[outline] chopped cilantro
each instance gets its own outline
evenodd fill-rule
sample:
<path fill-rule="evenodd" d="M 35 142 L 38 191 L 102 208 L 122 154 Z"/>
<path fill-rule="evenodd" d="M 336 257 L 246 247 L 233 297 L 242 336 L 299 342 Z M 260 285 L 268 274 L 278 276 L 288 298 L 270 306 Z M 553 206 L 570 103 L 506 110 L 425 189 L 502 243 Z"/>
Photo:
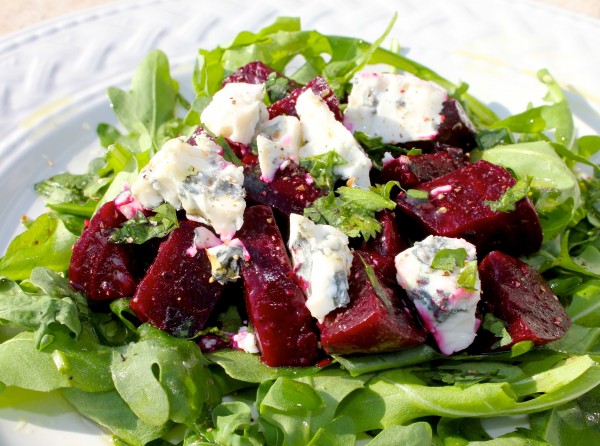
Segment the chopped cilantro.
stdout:
<path fill-rule="evenodd" d="M 379 300 L 384 306 L 386 310 L 389 315 L 394 315 L 394 306 L 390 299 L 389 295 L 383 287 L 378 278 L 372 266 L 366 261 L 364 259 L 362 255 L 358 254 L 359 257 L 365 267 L 365 271 L 370 282 L 373 287 L 376 296 Z"/>
<path fill-rule="evenodd" d="M 334 172 L 335 167 L 345 164 L 347 163 L 339 154 L 334 151 L 329 151 L 323 154 L 301 159 L 300 166 L 308 170 L 317 187 L 323 189 L 330 191 L 333 190 L 335 183 L 338 178 Z"/>
<path fill-rule="evenodd" d="M 154 209 L 155 215 L 147 218 L 142 212 L 138 211 L 134 217 L 122 224 L 120 228 L 113 230 L 110 237 L 110 241 L 114 243 L 141 244 L 153 238 L 162 238 L 169 234 L 171 231 L 179 226 L 176 211 L 174 207 L 167 203 L 163 203 Z"/>
<path fill-rule="evenodd" d="M 406 189 L 406 194 L 410 197 L 414 199 L 424 200 L 428 200 L 429 194 L 427 191 L 416 189 L 408 189 L 407 191 Z"/>
<path fill-rule="evenodd" d="M 506 190 L 502 196 L 498 200 L 494 201 L 486 200 L 484 204 L 490 207 L 493 211 L 504 212 L 510 212 L 515 210 L 517 202 L 528 196 L 532 179 L 528 177 L 528 180 L 518 180 L 516 184 L 510 188 Z"/>
<path fill-rule="evenodd" d="M 461 272 L 457 280 L 457 285 L 460 287 L 470 291 L 475 291 L 475 287 L 477 282 L 477 263 L 474 259 L 474 261 L 467 262 L 464 268 Z"/>
<path fill-rule="evenodd" d="M 269 74 L 268 78 L 265 84 L 266 89 L 270 103 L 273 103 L 287 96 L 290 82 L 288 78 L 280 76 L 274 72 Z"/>
<path fill-rule="evenodd" d="M 436 269 L 448 271 L 453 271 L 455 267 L 463 268 L 467 257 L 467 251 L 463 248 L 458 248 L 456 249 L 442 249 L 437 252 L 434 257 L 431 264 L 431 268 Z"/>
<path fill-rule="evenodd" d="M 234 164 L 237 166 L 242 166 L 243 164 L 234 152 L 229 144 L 223 136 L 219 136 L 215 138 L 217 144 L 222 147 L 223 151 L 223 157 L 225 160 Z"/>
<path fill-rule="evenodd" d="M 375 213 L 384 209 L 394 209 L 396 203 L 388 198 L 391 186 L 384 185 L 377 187 L 373 187 L 367 190 L 357 188 L 341 187 L 337 189 L 338 196 L 332 192 L 325 196 L 318 199 L 309 207 L 305 209 L 304 215 L 317 223 L 328 224 L 337 228 L 350 237 L 363 237 L 366 241 L 371 237 L 375 237 L 376 233 L 381 230 L 381 225 L 375 217 Z"/>

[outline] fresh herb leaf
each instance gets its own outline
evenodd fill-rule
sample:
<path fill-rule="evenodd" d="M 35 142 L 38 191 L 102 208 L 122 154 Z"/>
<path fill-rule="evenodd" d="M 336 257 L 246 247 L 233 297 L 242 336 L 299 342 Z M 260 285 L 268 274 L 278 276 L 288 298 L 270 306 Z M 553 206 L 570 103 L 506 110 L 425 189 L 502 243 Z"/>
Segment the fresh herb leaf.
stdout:
<path fill-rule="evenodd" d="M 211 444 L 217 445 L 236 444 L 247 446 L 260 446 L 264 444 L 264 437 L 259 431 L 259 425 L 252 422 L 252 414 L 250 408 L 246 403 L 239 401 L 233 401 L 220 403 L 211 413 L 212 421 L 212 425 L 202 429 L 197 439 L 198 443 L 206 445 Z"/>
<path fill-rule="evenodd" d="M 460 287 L 469 291 L 475 291 L 478 277 L 477 262 L 476 260 L 472 260 L 474 261 L 467 262 L 457 278 L 457 285 Z"/>
<path fill-rule="evenodd" d="M 494 348 L 503 347 L 508 345 L 512 342 L 512 338 L 506 329 L 505 323 L 500 319 L 496 317 L 491 313 L 487 313 L 484 317 L 482 327 L 486 330 L 492 333 L 495 337 L 500 339 L 491 347 Z"/>
<path fill-rule="evenodd" d="M 500 128 L 498 129 L 488 129 L 478 132 L 476 136 L 477 144 L 480 149 L 485 150 L 501 145 L 513 144 L 516 142 L 513 137 L 511 132 L 506 128 Z"/>
<path fill-rule="evenodd" d="M 455 370 L 447 369 L 438 369 L 434 370 L 428 370 L 420 373 L 427 381 L 434 385 L 447 384 L 459 387 L 468 387 L 483 382 L 487 382 L 491 379 L 497 377 L 499 373 L 498 369 L 482 372 L 475 369 L 464 371 L 459 369 Z"/>
<path fill-rule="evenodd" d="M 428 192 L 424 190 L 414 189 L 408 189 L 407 191 L 406 189 L 406 194 L 411 198 L 419 200 L 426 200 L 430 197 Z"/>
<path fill-rule="evenodd" d="M 223 135 L 219 135 L 215 140 L 223 150 L 223 158 L 227 161 L 231 162 L 237 166 L 243 166 L 243 164 L 237 156 Z"/>
<path fill-rule="evenodd" d="M 170 75 L 169 63 L 165 54 L 159 50 L 152 50 L 142 61 L 138 67 L 132 79 L 130 91 L 126 92 L 114 87 L 108 88 L 108 94 L 114 111 L 120 122 L 136 140 L 135 148 L 137 152 L 143 152 L 149 150 L 153 153 L 159 150 L 165 140 L 172 136 L 167 124 L 175 119 L 175 111 L 178 100 L 178 84 Z M 105 140 L 115 136 L 113 130 L 108 134 L 104 131 Z M 127 144 L 124 140 L 119 139 L 119 142 Z"/>
<path fill-rule="evenodd" d="M 270 103 L 273 103 L 287 96 L 290 90 L 290 80 L 284 76 L 280 76 L 274 72 L 269 74 L 267 81 L 265 83 L 265 88 L 266 88 Z"/>
<path fill-rule="evenodd" d="M 394 209 L 396 203 L 381 194 L 389 194 L 391 187 L 372 188 L 368 190 L 345 187 L 337 188 L 338 197 L 332 192 L 325 196 L 318 199 L 309 207 L 304 210 L 304 215 L 317 223 L 329 224 L 339 229 L 350 237 L 363 237 L 366 241 L 371 237 L 375 237 L 376 233 L 381 230 L 381 225 L 375 217 L 375 213 L 384 209 Z"/>
<path fill-rule="evenodd" d="M 78 237 L 69 231 L 60 218 L 52 214 L 42 214 L 29 226 L 27 230 L 15 237 L 11 242 L 4 257 L 0 258 L 0 274 L 14 280 L 28 279 L 33 269 L 39 266 L 62 272 L 68 270 L 73 246 Z"/>
<path fill-rule="evenodd" d="M 136 212 L 135 216 L 131 219 L 123 223 L 120 228 L 116 228 L 112 232 L 109 240 L 113 243 L 142 244 L 153 238 L 163 238 L 179 226 L 176 210 L 170 203 L 163 203 L 152 210 L 156 214 L 147 218 L 141 211 Z"/>
<path fill-rule="evenodd" d="M 382 142 L 382 137 L 372 137 L 360 131 L 357 131 L 352 134 L 356 140 L 372 160 L 380 166 L 382 162 L 382 159 L 387 152 L 396 157 L 400 155 L 407 155 L 408 151 L 406 148 Z"/>
<path fill-rule="evenodd" d="M 308 170 L 317 187 L 329 191 L 333 190 L 338 177 L 334 172 L 335 168 L 347 163 L 336 151 L 330 151 L 323 154 L 300 159 L 300 166 Z"/>
<path fill-rule="evenodd" d="M 467 257 L 467 251 L 463 248 L 452 249 L 446 248 L 448 249 L 442 249 L 437 252 L 434 257 L 431 264 L 431 268 L 436 269 L 448 271 L 453 271 L 456 267 L 463 268 Z"/>
<path fill-rule="evenodd" d="M 507 189 L 499 199 L 495 201 L 487 200 L 483 203 L 494 211 L 501 212 L 513 212 L 516 208 L 516 204 L 521 200 L 528 197 L 532 179 L 533 178 L 529 177 L 525 180 L 518 180 L 515 185 Z"/>

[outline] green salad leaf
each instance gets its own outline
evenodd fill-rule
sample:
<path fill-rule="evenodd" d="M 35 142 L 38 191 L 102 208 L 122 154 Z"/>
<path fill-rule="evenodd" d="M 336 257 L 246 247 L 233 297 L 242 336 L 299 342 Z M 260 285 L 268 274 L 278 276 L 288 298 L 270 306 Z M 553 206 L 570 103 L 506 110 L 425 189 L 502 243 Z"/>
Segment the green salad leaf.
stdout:
<path fill-rule="evenodd" d="M 585 445 L 600 441 L 597 416 L 600 387 L 600 168 L 591 158 L 600 148 L 600 136 L 577 136 L 568 102 L 552 75 L 543 69 L 537 75 L 548 91 L 543 104 L 502 119 L 468 93 L 467 84 L 454 84 L 397 51 L 380 47 L 396 20 L 395 15 L 375 43 L 302 29 L 298 18 L 282 17 L 258 32 L 242 31 L 227 44 L 210 50 L 199 49 L 192 79 L 195 98 L 183 99 L 164 53 L 155 49 L 142 60 L 127 91 L 112 87 L 107 92 L 120 127 L 101 123 L 96 129 L 105 154 L 92 162 L 84 174 L 60 173 L 35 185 L 50 211 L 25 224 L 26 230 L 12 240 L 0 264 L 0 391 L 16 388 L 59 393 L 81 414 L 108 430 L 117 446 L 166 446 L 177 435 L 181 446 L 216 445 L 305 445 L 468 445 Z M 525 340 L 502 352 L 512 341 L 504 322 L 487 313 L 481 325 L 497 338 L 492 353 L 443 355 L 426 343 L 400 352 L 337 356 L 311 367 L 267 367 L 258 355 L 227 349 L 203 354 L 194 339 L 178 339 L 137 319 L 128 299 L 89 303 L 66 279 L 73 244 L 94 212 L 131 185 L 152 156 L 168 138 L 190 135 L 200 123 L 200 116 L 225 77 L 247 63 L 259 60 L 301 85 L 322 75 L 341 99 L 348 93 L 353 75 L 367 64 L 383 64 L 439 84 L 461 103 L 477 128 L 478 147 L 471 159 L 480 158 L 507 168 L 518 180 L 499 200 L 487 203 L 494 211 L 509 212 L 526 196 L 534 202 L 544 233 L 543 249 L 525 259 L 544 275 L 574 322 L 564 338 L 540 348 Z M 368 190 L 345 186 L 337 187 L 334 167 L 345 161 L 333 152 L 301 160 L 318 186 L 328 192 L 304 211 L 314 222 L 334 225 L 352 238 L 371 239 L 382 229 L 376 213 L 396 208 L 392 193 L 399 183 L 376 184 Z M 162 239 L 178 225 L 176 209 L 162 204 L 149 216 L 140 213 L 113 232 L 113 242 L 140 244 L 154 238 Z M 476 288 L 477 262 L 467 262 L 462 250 L 446 250 L 435 258 L 432 267 L 448 271 L 460 266 L 459 286 L 468 289 Z M 354 135 L 378 170 L 385 152 L 395 156 L 419 154 L 420 150 L 388 144 L 359 132 Z M 494 439 L 485 431 L 481 418 L 529 414 L 530 430 L 521 428 Z M 205 331 L 227 339 L 247 317 L 232 306 Z M 273 75 L 268 78 L 266 105 L 285 96 L 290 86 L 287 78 Z M 215 137 L 229 162 L 242 165 L 224 136 Z M 428 194 L 416 188 L 404 192 L 427 206 Z M 369 266 L 367 275 L 379 291 L 383 283 Z M 585 177 L 578 172 L 581 164 L 589 170 Z"/>

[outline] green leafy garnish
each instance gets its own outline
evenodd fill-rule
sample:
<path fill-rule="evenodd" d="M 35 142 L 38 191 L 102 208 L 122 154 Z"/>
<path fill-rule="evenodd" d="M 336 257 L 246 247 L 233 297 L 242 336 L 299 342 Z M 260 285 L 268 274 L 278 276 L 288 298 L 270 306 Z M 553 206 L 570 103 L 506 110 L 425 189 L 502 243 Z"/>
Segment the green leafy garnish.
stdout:
<path fill-rule="evenodd" d="M 339 166 L 347 163 L 336 151 L 329 151 L 323 154 L 300 159 L 300 166 L 308 170 L 317 187 L 329 191 L 333 190 L 338 177 L 334 172 L 334 169 Z"/>
<path fill-rule="evenodd" d="M 153 238 L 163 238 L 179 226 L 177 216 L 176 210 L 170 203 L 163 203 L 152 210 L 156 214 L 147 218 L 142 211 L 137 211 L 133 218 L 123 223 L 120 228 L 116 228 L 111 232 L 110 241 L 114 243 L 142 244 Z"/>
<path fill-rule="evenodd" d="M 506 329 L 505 323 L 500 319 L 496 317 L 491 313 L 487 313 L 484 317 L 482 323 L 482 327 L 486 330 L 492 333 L 495 337 L 500 339 L 491 347 L 494 348 L 503 347 L 508 345 L 512 342 L 512 338 Z"/>
<path fill-rule="evenodd" d="M 484 204 L 490 207 L 493 211 L 502 212 L 511 212 L 515 210 L 518 202 L 528 196 L 532 179 L 530 176 L 527 180 L 518 180 L 515 185 L 507 189 L 499 199 L 495 201 L 486 200 Z"/>
<path fill-rule="evenodd" d="M 464 267 L 460 273 L 457 279 L 457 285 L 460 287 L 470 291 L 475 291 L 477 282 L 478 275 L 477 264 L 477 260 L 466 262 Z"/>
<path fill-rule="evenodd" d="M 467 257 L 467 251 L 463 248 L 459 248 L 453 249 L 445 248 L 447 249 L 442 249 L 436 252 L 431 264 L 431 268 L 443 270 L 448 271 L 453 271 L 456 267 L 463 268 Z"/>
<path fill-rule="evenodd" d="M 407 196 L 414 199 L 421 200 L 426 200 L 430 197 L 428 192 L 424 190 L 414 189 L 407 189 L 406 192 Z"/>
<path fill-rule="evenodd" d="M 327 224 L 336 227 L 350 237 L 362 237 L 366 240 L 375 236 L 377 232 L 381 230 L 381 226 L 375 217 L 375 213 L 384 209 L 395 209 L 396 203 L 389 199 L 390 188 L 384 186 L 367 190 L 342 186 L 337 189 L 337 196 L 332 192 L 325 196 L 318 199 L 309 207 L 304 210 L 304 215 L 317 223 Z"/>

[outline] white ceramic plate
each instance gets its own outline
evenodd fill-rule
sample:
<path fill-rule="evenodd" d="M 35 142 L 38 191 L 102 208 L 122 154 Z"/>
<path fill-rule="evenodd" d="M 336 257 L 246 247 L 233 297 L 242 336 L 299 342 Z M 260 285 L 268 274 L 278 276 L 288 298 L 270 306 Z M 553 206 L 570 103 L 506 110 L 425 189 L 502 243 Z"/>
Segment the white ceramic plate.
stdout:
<path fill-rule="evenodd" d="M 400 15 L 392 33 L 410 57 L 432 68 L 454 82 L 465 81 L 471 85 L 471 93 L 490 105 L 500 115 L 523 110 L 529 102 L 541 103 L 544 90 L 536 79 L 537 69 L 548 68 L 566 92 L 581 134 L 600 133 L 600 62 L 597 45 L 600 40 L 600 22 L 560 10 L 521 0 L 409 0 L 329 1 L 257 0 L 183 1 L 149 0 L 119 3 L 87 11 L 35 27 L 0 40 L 0 216 L 0 252 L 4 251 L 13 235 L 19 231 L 19 220 L 23 213 L 35 218 L 43 209 L 32 188 L 34 182 L 68 169 L 82 170 L 85 160 L 101 153 L 95 137 L 96 124 L 115 121 L 104 93 L 109 85 L 126 87 L 136 65 L 149 50 L 160 47 L 169 55 L 176 77 L 180 79 L 184 94 L 190 97 L 189 79 L 197 48 L 210 48 L 233 37 L 240 30 L 258 30 L 279 15 L 301 16 L 305 28 L 313 28 L 325 33 L 356 36 L 371 41 L 377 38 L 396 11 Z M 7 446 L 28 444 L 61 445 L 108 445 L 111 441 L 92 423 L 81 419 L 59 396 L 9 390 L 0 395 L 0 445 Z"/>

